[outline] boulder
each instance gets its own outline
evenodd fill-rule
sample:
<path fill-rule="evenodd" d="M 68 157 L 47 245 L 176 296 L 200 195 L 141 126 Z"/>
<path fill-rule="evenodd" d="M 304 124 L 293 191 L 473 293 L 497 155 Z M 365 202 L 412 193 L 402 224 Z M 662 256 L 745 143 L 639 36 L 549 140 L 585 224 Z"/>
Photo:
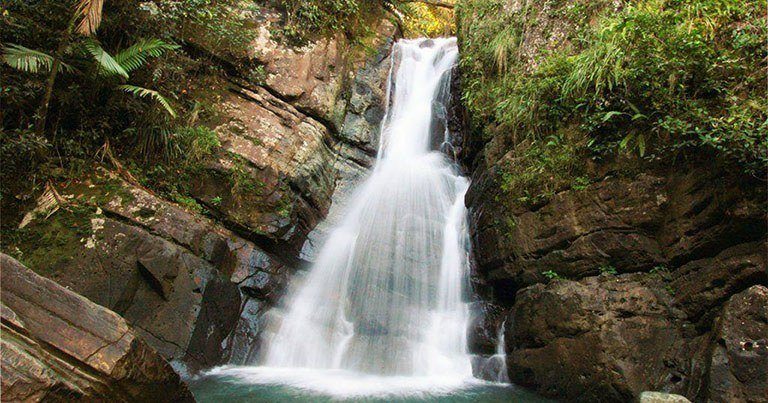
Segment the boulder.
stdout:
<path fill-rule="evenodd" d="M 716 322 L 713 334 L 713 346 L 708 373 L 708 400 L 716 402 L 768 402 L 768 287 L 757 285 L 731 297 L 724 306 L 721 315 Z"/>
<path fill-rule="evenodd" d="M 288 274 L 287 267 L 277 262 L 255 245 L 211 220 L 160 198 L 145 189 L 127 183 L 105 171 L 98 171 L 86 179 L 56 186 L 67 205 L 46 219 L 33 221 L 25 230 L 18 247 L 31 268 L 125 317 L 151 346 L 168 359 L 183 361 L 191 371 L 223 363 L 229 354 L 221 345 L 237 325 L 243 304 L 250 298 L 277 299 Z M 262 296 L 247 292 L 252 278 L 260 278 L 265 288 Z"/>
<path fill-rule="evenodd" d="M 512 382 L 532 387 L 546 395 L 579 401 L 629 401 L 645 390 L 658 389 L 677 373 L 667 365 L 683 343 L 684 314 L 673 307 L 672 297 L 656 284 L 658 280 L 644 274 L 627 274 L 616 276 L 606 275 L 586 278 L 580 281 L 558 280 L 525 288 L 518 293 L 515 304 L 507 321 L 506 337 L 507 367 Z"/>
<path fill-rule="evenodd" d="M 639 403 L 692 403 L 688 399 L 683 396 L 672 394 L 660 392 L 655 392 L 645 391 L 647 392 L 642 392 L 639 398 Z"/>
<path fill-rule="evenodd" d="M 159 395 L 169 401 L 194 401 L 192 395 L 168 363 L 142 340 L 134 330 L 120 316 L 57 284 L 34 273 L 9 256 L 0 253 L 0 264 L 2 268 L 2 304 L 0 308 L 2 319 L 2 385 L 4 401 L 60 401 L 69 400 L 112 401 L 156 401 Z"/>

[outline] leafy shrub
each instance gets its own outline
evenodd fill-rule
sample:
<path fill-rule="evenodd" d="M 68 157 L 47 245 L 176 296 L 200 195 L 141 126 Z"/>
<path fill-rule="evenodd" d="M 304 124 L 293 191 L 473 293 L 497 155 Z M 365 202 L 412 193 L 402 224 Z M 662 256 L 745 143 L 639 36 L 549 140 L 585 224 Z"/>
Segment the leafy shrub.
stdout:
<path fill-rule="evenodd" d="M 190 159 L 194 161 L 200 161 L 212 154 L 221 144 L 217 135 L 212 129 L 204 126 L 184 126 L 177 130 L 175 135 L 175 139 L 180 155 L 186 159 Z"/>
<path fill-rule="evenodd" d="M 594 2 L 548 2 L 549 7 L 527 3 L 518 9 L 509 8 L 503 0 L 468 0 L 459 6 L 460 38 L 463 45 L 461 68 L 464 79 L 463 98 L 473 117 L 474 128 L 493 127 L 493 134 L 508 132 L 514 144 L 526 143 L 529 150 L 545 150 L 549 137 L 567 131 L 572 135 L 563 137 L 575 153 L 597 159 L 623 152 L 631 152 L 646 159 L 664 158 L 688 150 L 700 150 L 713 153 L 723 162 L 737 165 L 746 174 L 761 176 L 768 162 L 768 114 L 764 94 L 764 61 L 767 55 L 763 40 L 767 33 L 761 4 L 752 0 L 644 0 L 628 3 L 617 11 Z M 527 42 L 542 19 L 549 18 L 572 27 L 566 42 L 553 52 L 539 46 L 534 48 L 538 54 L 531 56 L 532 43 Z M 533 152 L 523 158 L 532 167 L 522 169 L 524 175 L 538 169 L 543 181 L 563 176 L 561 167 L 539 168 L 542 152 Z"/>
<path fill-rule="evenodd" d="M 616 268 L 614 266 L 610 265 L 599 266 L 599 270 L 601 274 L 616 275 L 618 272 Z"/>

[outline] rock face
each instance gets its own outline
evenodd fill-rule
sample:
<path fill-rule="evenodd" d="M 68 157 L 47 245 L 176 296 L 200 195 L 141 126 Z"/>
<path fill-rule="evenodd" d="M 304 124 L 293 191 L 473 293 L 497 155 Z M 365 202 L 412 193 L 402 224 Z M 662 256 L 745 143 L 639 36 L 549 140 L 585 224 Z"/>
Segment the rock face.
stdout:
<path fill-rule="evenodd" d="M 2 320 L 2 384 L 4 401 L 63 401 L 80 400 L 103 401 L 154 401 L 160 396 L 169 401 L 194 401 L 191 394 L 168 363 L 157 353 L 141 340 L 120 316 L 34 273 L 7 255 L 0 253 L 0 264 L 2 268 L 2 303 L 0 309 Z"/>
<path fill-rule="evenodd" d="M 507 358 L 512 382 L 536 387 L 547 395 L 561 395 L 578 401 L 630 401 L 643 390 L 658 389 L 667 381 L 675 376 L 674 369 L 667 366 L 683 339 L 684 315 L 673 308 L 670 296 L 660 287 L 653 285 L 653 279 L 644 274 L 590 277 L 580 282 L 566 280 L 554 281 L 547 285 L 539 284 L 521 290 L 512 309 L 506 340 Z"/>
<path fill-rule="evenodd" d="M 7 249 L 38 274 L 43 275 L 121 315 L 148 344 L 177 367 L 191 372 L 227 362 L 248 363 L 258 354 L 258 340 L 264 327 L 265 315 L 281 295 L 293 271 L 304 264 L 300 252 L 309 234 L 329 212 L 334 191 L 346 189 L 366 172 L 378 147 L 378 124 L 384 110 L 384 93 L 389 63 L 388 50 L 398 30 L 388 21 L 381 21 L 376 40 L 371 45 L 378 51 L 373 56 L 354 46 L 342 36 L 320 39 L 300 47 L 286 44 L 273 37 L 270 29 L 281 17 L 267 6 L 241 11 L 235 6 L 229 11 L 248 13 L 253 41 L 239 51 L 234 47 L 208 41 L 212 36 L 197 31 L 206 27 L 188 27 L 185 38 L 191 57 L 202 57 L 221 68 L 197 72 L 188 89 L 205 106 L 196 124 L 212 128 L 219 140 L 211 155 L 183 173 L 191 178 L 183 196 L 172 202 L 128 179 L 99 167 L 79 180 L 50 184 L 55 191 L 58 210 L 47 211 L 18 232 Z"/>
<path fill-rule="evenodd" d="M 734 296 L 725 304 L 721 315 L 716 322 L 713 334 L 713 349 L 708 369 L 709 397 L 712 401 L 768 401 L 768 288 L 761 286 L 754 286 Z"/>
<path fill-rule="evenodd" d="M 751 286 L 768 284 L 763 196 L 727 180 L 715 181 L 713 174 L 701 170 L 663 175 L 640 174 L 633 178 L 608 177 L 582 190 L 563 190 L 542 206 L 529 207 L 500 200 L 491 171 L 478 170 L 468 195 L 477 265 L 473 281 L 489 303 L 500 304 L 507 313 L 507 350 L 509 375 L 513 381 L 533 387 L 545 394 L 586 401 L 602 397 L 614 401 L 631 400 L 644 390 L 663 390 L 682 394 L 692 399 L 727 401 L 740 398 L 719 398 L 724 393 L 744 394 L 733 376 L 710 379 L 707 368 L 718 360 L 717 325 L 741 323 L 759 328 L 760 318 L 738 321 L 727 313 L 731 298 Z M 492 334 L 502 321 L 491 316 L 476 334 Z M 545 286 L 547 270 L 576 281 L 557 281 Z M 759 375 L 741 375 L 750 388 L 761 388 Z M 757 367 L 767 367 L 765 356 L 756 356 Z"/>
<path fill-rule="evenodd" d="M 719 326 L 759 328 L 761 321 L 755 314 L 739 320 L 727 313 L 735 295 L 753 286 L 768 284 L 763 193 L 742 186 L 733 179 L 715 179 L 718 173 L 703 170 L 658 174 L 642 173 L 630 178 L 608 176 L 582 190 L 567 190 L 556 194 L 545 205 L 529 206 L 508 201 L 500 192 L 495 172 L 479 166 L 473 172 L 473 182 L 467 197 L 477 266 L 472 280 L 488 304 L 497 304 L 508 314 L 477 321 L 482 324 L 470 340 L 491 336 L 506 316 L 508 371 L 512 381 L 532 387 L 547 395 L 583 401 L 597 400 L 630 401 L 645 390 L 664 390 L 684 395 L 692 400 L 735 401 L 761 401 L 743 391 L 763 388 L 765 375 L 755 373 L 725 376 L 734 364 L 715 365 L 728 357 L 718 335 Z M 765 356 L 752 352 L 756 368 L 768 367 Z M 550 271 L 570 280 L 547 282 L 544 272 Z M 713 367 L 723 371 L 713 377 Z M 489 354 L 480 347 L 474 352 Z"/>
<path fill-rule="evenodd" d="M 588 184 L 560 186 L 553 175 L 534 178 L 551 186 L 544 198 L 524 198 L 505 188 L 505 176 L 518 174 L 515 169 L 523 164 L 526 134 L 500 129 L 490 116 L 481 126 L 466 130 L 460 154 L 472 180 L 466 197 L 475 261 L 470 280 L 477 297 L 469 336 L 471 353 L 488 356 L 501 323 L 505 323 L 507 367 L 510 379 L 552 397 L 580 401 L 634 401 L 646 390 L 680 394 L 692 401 L 765 401 L 767 359 L 761 345 L 766 305 L 758 302 L 768 283 L 766 233 L 767 197 L 764 184 L 694 152 L 689 160 L 666 163 L 648 163 L 621 156 L 597 161 L 581 159 Z M 459 46 L 486 47 L 485 43 L 471 43 L 471 23 L 491 18 L 529 21 L 514 48 L 521 74 L 527 74 L 550 52 L 570 52 L 580 24 L 591 23 L 589 18 L 565 18 L 554 2 L 528 3 L 512 0 L 493 2 L 502 17 L 468 7 L 459 12 Z M 623 1 L 589 2 L 590 10 L 621 9 Z M 461 68 L 476 69 L 477 60 L 467 59 Z M 589 17 L 592 11 L 586 9 L 579 17 Z M 459 119 L 467 113 L 451 111 Z M 567 126 L 557 134 L 569 135 Z M 535 175 L 535 167 L 526 174 Z"/>
<path fill-rule="evenodd" d="M 59 188 L 59 193 L 66 204 L 48 219 L 32 223 L 24 233 L 29 240 L 42 239 L 46 241 L 29 249 L 24 257 L 40 273 L 123 316 L 146 341 L 166 358 L 183 362 L 193 370 L 222 363 L 228 354 L 220 347 L 239 320 L 241 310 L 254 293 L 245 291 L 247 287 L 260 289 L 257 296 L 260 301 L 267 301 L 280 291 L 289 269 L 271 258 L 251 242 L 243 239 L 211 220 L 197 215 L 161 199 L 144 189 L 129 184 L 104 171 L 80 182 L 73 182 Z M 254 276 L 261 279 L 258 286 L 251 286 Z"/>
<path fill-rule="evenodd" d="M 209 164 L 193 179 L 193 196 L 241 233 L 264 238 L 263 247 L 289 261 L 296 259 L 308 234 L 328 213 L 333 193 L 366 171 L 378 147 L 378 125 L 384 112 L 384 92 L 389 63 L 389 49 L 398 32 L 392 23 L 383 20 L 376 28 L 375 41 L 368 45 L 377 52 L 371 57 L 341 36 L 319 39 L 299 47 L 282 43 L 269 32 L 282 23 L 278 14 L 263 7 L 258 14 L 260 24 L 253 29 L 254 39 L 245 51 L 233 55 L 203 41 L 204 37 L 189 39 L 204 51 L 217 58 L 236 60 L 231 74 L 225 77 L 210 77 L 197 86 L 196 93 L 209 104 L 217 105 L 215 113 L 203 122 L 215 129 L 223 145 L 215 161 Z M 265 77 L 255 80 L 251 78 L 251 66 L 259 66 Z"/>

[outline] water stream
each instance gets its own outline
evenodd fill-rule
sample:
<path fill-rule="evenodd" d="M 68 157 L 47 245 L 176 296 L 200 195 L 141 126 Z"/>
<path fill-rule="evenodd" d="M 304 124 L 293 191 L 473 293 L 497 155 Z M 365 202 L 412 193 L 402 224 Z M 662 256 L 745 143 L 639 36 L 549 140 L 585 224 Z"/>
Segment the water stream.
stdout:
<path fill-rule="evenodd" d="M 469 244 L 464 197 L 468 184 L 453 160 L 443 152 L 449 146 L 445 115 L 451 71 L 457 60 L 456 38 L 401 40 L 393 48 L 386 116 L 382 122 L 379 155 L 370 175 L 353 194 L 342 221 L 332 230 L 307 276 L 295 279 L 283 303 L 283 309 L 262 341 L 262 355 L 253 366 L 228 366 L 216 368 L 192 385 L 200 401 L 225 399 L 249 401 L 268 396 L 270 400 L 381 399 L 388 401 L 440 398 L 458 400 L 507 400 L 513 395 L 522 400 L 536 400 L 512 386 L 485 382 L 473 377 L 470 357 L 466 351 L 468 255 Z"/>

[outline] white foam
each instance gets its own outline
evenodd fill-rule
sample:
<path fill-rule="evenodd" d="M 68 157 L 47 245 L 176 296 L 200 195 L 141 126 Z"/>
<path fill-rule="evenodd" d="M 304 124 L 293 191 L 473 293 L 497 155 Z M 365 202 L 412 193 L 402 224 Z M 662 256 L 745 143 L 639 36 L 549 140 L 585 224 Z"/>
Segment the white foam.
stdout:
<path fill-rule="evenodd" d="M 380 376 L 338 369 L 277 368 L 271 367 L 223 366 L 208 371 L 204 376 L 227 377 L 243 384 L 264 385 L 281 385 L 304 391 L 325 395 L 339 399 L 345 399 L 365 397 L 406 397 L 423 398 L 444 396 L 467 388 L 490 384 L 472 377 L 460 378 L 453 376 Z"/>

